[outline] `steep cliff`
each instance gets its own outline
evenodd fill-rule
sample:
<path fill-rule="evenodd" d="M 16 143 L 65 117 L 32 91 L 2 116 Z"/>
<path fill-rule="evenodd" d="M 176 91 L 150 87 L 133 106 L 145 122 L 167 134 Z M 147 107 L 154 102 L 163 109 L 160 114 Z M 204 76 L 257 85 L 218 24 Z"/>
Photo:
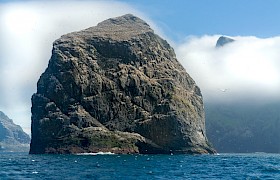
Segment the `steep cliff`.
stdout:
<path fill-rule="evenodd" d="M 174 51 L 167 42 L 156 35 L 146 22 L 130 14 L 100 22 L 97 26 L 85 30 L 64 35 L 54 42 L 51 58 L 47 69 L 41 76 L 37 85 L 37 92 L 32 97 L 32 136 L 30 153 L 34 154 L 45 153 L 81 153 L 86 152 L 109 151 L 117 153 L 212 153 L 216 151 L 209 145 L 205 131 L 205 122 L 202 95 L 196 84 L 177 60 Z"/>
<path fill-rule="evenodd" d="M 2 112 L 0 110 L 0 151 L 28 151 L 29 149 L 30 137 L 23 131 L 21 127 L 13 123 L 13 121 L 9 118 Z"/>

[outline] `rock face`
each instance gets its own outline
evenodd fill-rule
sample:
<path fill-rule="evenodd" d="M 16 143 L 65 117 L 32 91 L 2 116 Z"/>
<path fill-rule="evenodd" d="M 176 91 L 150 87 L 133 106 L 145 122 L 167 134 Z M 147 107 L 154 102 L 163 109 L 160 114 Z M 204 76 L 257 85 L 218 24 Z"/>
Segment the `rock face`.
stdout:
<path fill-rule="evenodd" d="M 220 37 L 219 37 L 218 41 L 217 39 L 216 47 L 221 47 L 225 45 L 234 41 L 236 40 L 233 39 L 228 37 L 222 36 Z"/>
<path fill-rule="evenodd" d="M 205 122 L 202 96 L 199 88 L 176 59 L 174 51 L 167 42 L 156 35 L 146 22 L 130 14 L 100 22 L 97 26 L 85 30 L 64 35 L 54 42 L 51 58 L 47 69 L 41 76 L 37 85 L 37 93 L 32 96 L 32 136 L 30 153 L 34 154 L 45 153 L 76 153 L 106 151 L 117 153 L 214 153 L 215 151 L 209 144 L 205 134 Z"/>
<path fill-rule="evenodd" d="M 7 117 L 4 113 L 0 111 L 0 151 L 28 151 L 29 149 L 30 137 L 23 131 L 21 127 L 13 123 L 13 121 Z"/>

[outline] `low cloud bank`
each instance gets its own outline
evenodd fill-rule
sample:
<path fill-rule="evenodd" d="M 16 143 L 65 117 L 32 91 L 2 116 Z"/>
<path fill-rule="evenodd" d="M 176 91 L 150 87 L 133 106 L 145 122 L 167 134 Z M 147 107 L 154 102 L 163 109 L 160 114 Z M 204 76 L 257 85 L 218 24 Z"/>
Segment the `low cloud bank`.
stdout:
<path fill-rule="evenodd" d="M 266 102 L 274 100 L 280 100 L 280 55 L 279 51 L 280 47 L 280 37 L 275 37 L 263 39 L 255 37 L 230 37 L 236 40 L 221 47 L 215 47 L 217 41 L 220 35 L 212 35 L 214 36 L 193 37 L 189 37 L 182 43 L 176 47 L 178 59 L 197 83 L 201 89 L 204 96 L 205 101 L 218 102 L 232 102 L 245 100 L 259 102 Z"/>

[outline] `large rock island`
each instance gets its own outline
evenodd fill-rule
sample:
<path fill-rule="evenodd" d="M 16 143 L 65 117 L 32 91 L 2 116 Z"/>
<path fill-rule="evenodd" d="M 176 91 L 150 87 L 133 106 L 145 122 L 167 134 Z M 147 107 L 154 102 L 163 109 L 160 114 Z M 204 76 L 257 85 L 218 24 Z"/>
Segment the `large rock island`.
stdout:
<path fill-rule="evenodd" d="M 156 35 L 147 23 L 130 14 L 106 20 L 93 27 L 85 30 L 64 35 L 54 42 L 51 58 L 47 69 L 41 76 L 37 85 L 37 92 L 32 97 L 32 136 L 30 154 L 48 153 L 85 153 L 103 151 L 117 153 L 212 153 L 216 151 L 210 146 L 206 137 L 203 101 L 200 90 L 193 80 L 177 60 L 173 49 L 167 42 Z"/>

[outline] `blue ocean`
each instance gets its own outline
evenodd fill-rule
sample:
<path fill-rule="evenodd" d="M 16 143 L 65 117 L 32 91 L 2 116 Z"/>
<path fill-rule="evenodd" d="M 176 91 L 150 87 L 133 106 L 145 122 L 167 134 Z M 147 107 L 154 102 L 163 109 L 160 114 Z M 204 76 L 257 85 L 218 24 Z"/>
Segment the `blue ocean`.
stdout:
<path fill-rule="evenodd" d="M 256 179 L 280 179 L 280 154 L 267 154 L 263 153 L 249 154 L 229 154 L 207 155 L 123 155 L 101 154 L 65 155 L 29 155 L 26 153 L 0 153 L 0 179 L 107 179 L 135 179 L 139 180 L 152 179 L 203 179 Z"/>

